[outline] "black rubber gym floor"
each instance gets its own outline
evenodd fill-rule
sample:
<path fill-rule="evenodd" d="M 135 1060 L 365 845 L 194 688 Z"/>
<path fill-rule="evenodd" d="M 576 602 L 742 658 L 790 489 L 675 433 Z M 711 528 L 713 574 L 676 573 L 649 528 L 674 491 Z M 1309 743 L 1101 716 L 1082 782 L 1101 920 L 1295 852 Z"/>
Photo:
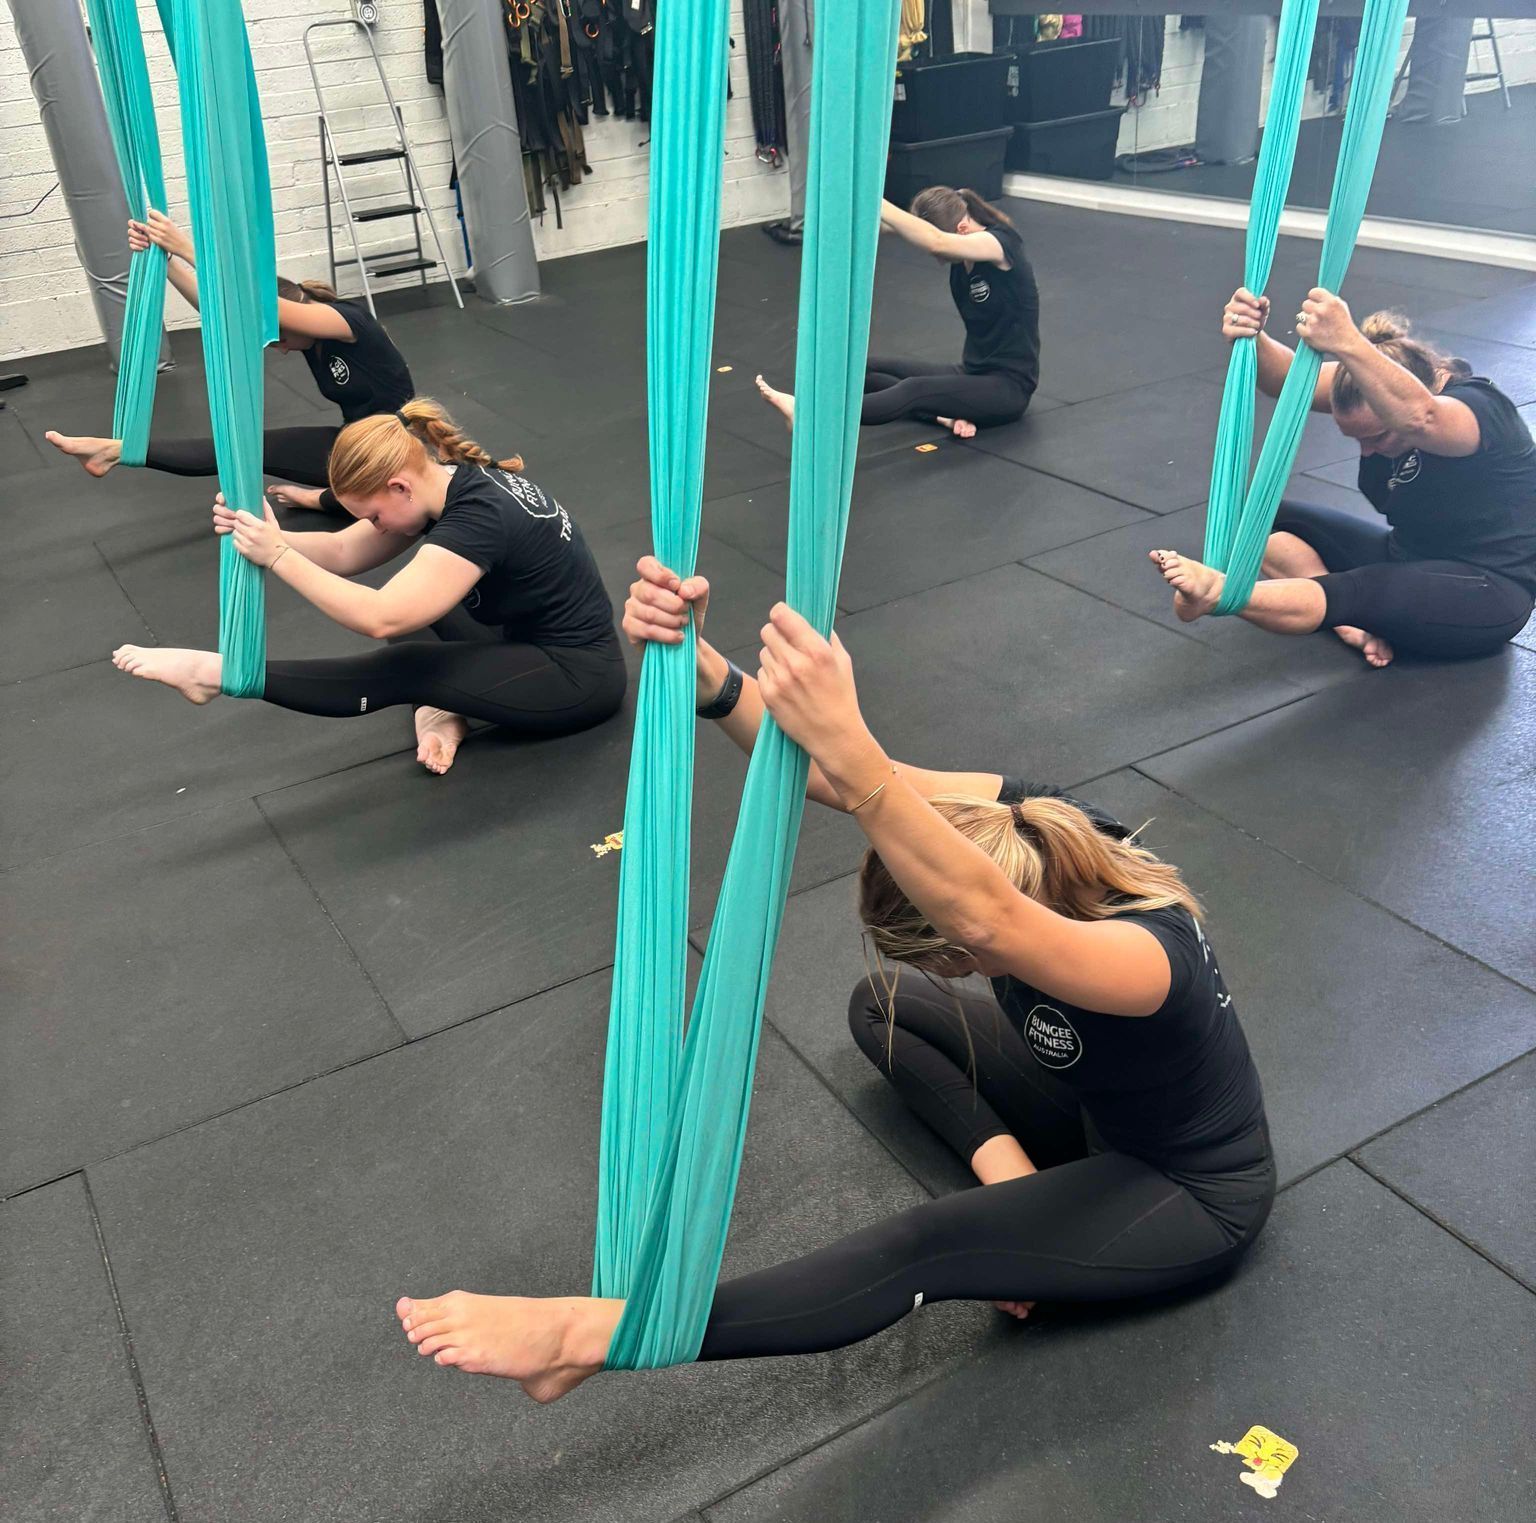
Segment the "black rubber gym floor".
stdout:
<path fill-rule="evenodd" d="M 1024 424 L 962 445 L 918 425 L 864 432 L 839 619 L 873 728 L 896 755 L 927 764 L 1012 770 L 1074 787 L 1140 823 L 1200 892 L 1266 1086 L 1284 1191 L 1246 1269 L 1213 1294 L 1114 1310 L 1044 1306 L 1023 1326 L 980 1306 L 931 1306 L 867 1345 L 824 1356 L 601 1378 L 547 1409 L 508 1384 L 438 1370 L 407 1347 L 391 1310 L 396 1295 L 452 1289 L 580 1294 L 590 1278 L 601 1060 L 618 859 L 589 850 L 621 822 L 629 721 L 542 745 L 473 739 L 444 780 L 417 767 L 403 710 L 341 724 L 226 700 L 203 711 L 109 666 L 118 641 L 207 644 L 215 624 L 211 484 L 120 470 L 98 485 L 46 446 L 44 428 L 105 429 L 112 390 L 100 351 L 36 358 L 0 418 L 5 558 L 0 569 L 0 955 L 7 970 L 0 1036 L 0 1446 L 8 1519 L 666 1523 L 1320 1519 L 1373 1523 L 1529 1517 L 1528 1435 L 1536 1429 L 1536 1111 L 1536 637 L 1473 665 L 1405 661 L 1375 673 L 1327 635 L 1286 642 L 1233 621 L 1179 627 L 1144 552 L 1159 542 L 1196 550 L 1224 356 L 1216 316 L 1241 267 L 1233 233 L 1016 203 L 1046 300 L 1043 397 Z M 850 891 L 860 838 L 849 820 L 809 812 L 775 975 L 727 1272 L 767 1265 L 964 1180 L 851 1046 L 843 998 L 863 969 Z M 517 449 L 590 534 L 616 599 L 646 546 L 642 249 L 550 263 L 541 304 L 507 310 L 392 297 L 387 317 L 419 380 L 488 444 Z M 751 390 L 754 371 L 791 381 L 797 257 L 747 228 L 724 238 L 702 569 L 714 579 L 713 636 L 743 653 L 782 583 L 787 437 Z M 1536 403 L 1536 284 L 1528 274 L 1361 250 L 1345 294 L 1358 312 L 1399 304 L 1528 404 Z M 880 263 L 875 346 L 951 359 L 961 336 L 938 268 L 888 243 Z M 694 920 L 708 920 L 744 766 L 713 734 L 700 741 Z M 1276 1501 L 1260 1500 L 1212 1445 L 1261 1423 L 1301 1449 Z M 358 644 L 278 586 L 269 598 L 274 653 L 331 652 Z M 1345 501 L 1353 446 L 1319 419 L 1307 431 L 1296 494 Z M 157 420 L 165 432 L 201 430 L 200 362 L 183 335 Z M 271 419 L 325 417 L 298 359 L 271 356 Z M 1317 246 L 1283 242 L 1272 292 L 1285 313 L 1311 282 Z"/>

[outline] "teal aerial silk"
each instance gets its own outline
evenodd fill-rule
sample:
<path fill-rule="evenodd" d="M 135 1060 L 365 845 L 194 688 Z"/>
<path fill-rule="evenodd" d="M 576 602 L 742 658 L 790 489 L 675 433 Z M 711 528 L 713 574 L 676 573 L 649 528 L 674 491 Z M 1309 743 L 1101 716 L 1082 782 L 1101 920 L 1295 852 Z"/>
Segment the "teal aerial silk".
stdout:
<path fill-rule="evenodd" d="M 741 1158 L 764 1001 L 804 806 L 809 758 L 765 716 L 751 759 L 736 830 L 687 1033 L 678 1056 L 688 859 L 645 818 L 654 806 L 686 821 L 687 799 L 679 793 L 658 807 L 653 793 L 684 785 L 666 769 L 685 749 L 678 736 L 694 719 L 679 701 L 660 756 L 630 776 L 606 1082 L 594 1293 L 627 1301 L 607 1359 L 608 1368 L 650 1368 L 691 1361 L 702 1343 L 723 1252 Z M 831 628 L 854 472 L 895 61 L 899 0 L 847 0 L 820 10 L 814 59 L 790 493 L 787 601 L 825 635 Z M 691 367 L 665 401 L 701 431 L 709 378 L 707 339 L 680 334 L 702 314 L 690 305 L 713 297 L 713 277 L 691 290 L 671 261 L 684 259 L 686 220 L 711 216 L 707 184 L 720 177 L 720 157 L 662 133 L 673 87 L 688 75 L 660 73 L 689 46 L 667 29 L 711 28 L 699 45 L 700 69 L 725 56 L 719 20 L 682 5 L 661 8 L 652 165 L 661 157 L 663 178 L 653 188 L 652 232 L 669 239 L 650 256 L 666 284 L 653 286 L 649 311 L 653 408 L 663 345 Z M 667 455 L 692 475 L 664 475 L 674 501 L 656 500 L 658 550 L 666 533 L 690 553 L 696 548 L 702 456 L 666 440 Z M 647 647 L 644 667 L 676 665 L 691 697 L 691 647 Z M 643 670 L 638 728 L 660 729 L 661 681 Z M 687 152 L 699 180 L 673 175 L 673 164 Z M 675 1001 L 665 1010 L 640 1007 L 646 998 Z M 682 308 L 667 309 L 667 292 L 685 298 Z M 694 522 L 674 526 L 669 516 L 680 511 Z"/>
<path fill-rule="evenodd" d="M 1306 344 L 1299 343 L 1274 411 L 1252 479 L 1248 481 L 1257 372 L 1256 339 L 1244 338 L 1232 343 L 1214 453 L 1204 552 L 1206 562 L 1227 574 L 1215 614 L 1232 614 L 1247 605 L 1311 405 L 1323 358 Z M 1409 0 L 1367 0 L 1322 247 L 1317 285 L 1334 293 L 1342 286 L 1362 221 L 1380 146 Z M 1257 167 L 1245 256 L 1244 285 L 1261 294 L 1268 283 L 1293 162 L 1318 0 L 1286 0 L 1281 17 L 1270 107 Z"/>
<path fill-rule="evenodd" d="M 135 0 L 86 0 L 109 127 L 131 216 L 142 222 L 151 207 L 164 210 L 166 199 L 156 119 Z M 111 434 L 121 441 L 121 463 L 130 466 L 144 465 L 154 401 L 164 308 L 166 259 L 164 251 L 153 245 L 131 256 Z"/>
<path fill-rule="evenodd" d="M 275 258 L 270 183 L 255 75 L 239 0 L 158 0 L 179 79 L 184 150 L 197 265 L 205 372 L 220 488 L 229 506 L 263 516 L 263 348 L 278 337 Z M 219 606 L 223 693 L 237 697 L 260 697 L 263 692 L 266 638 L 262 570 L 242 557 L 227 535 L 220 540 Z"/>

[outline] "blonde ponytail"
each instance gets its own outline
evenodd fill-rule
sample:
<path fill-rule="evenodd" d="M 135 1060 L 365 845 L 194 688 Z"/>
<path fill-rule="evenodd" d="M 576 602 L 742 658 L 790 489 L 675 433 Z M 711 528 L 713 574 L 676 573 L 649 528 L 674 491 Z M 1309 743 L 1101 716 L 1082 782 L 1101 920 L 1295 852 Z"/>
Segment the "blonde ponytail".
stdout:
<path fill-rule="evenodd" d="M 1201 907 L 1175 868 L 1131 840 L 1119 840 L 1100 831 L 1079 807 L 1062 798 L 1033 796 L 1015 805 L 958 795 L 940 795 L 930 801 L 936 811 L 991 858 L 1020 892 L 1068 918 L 1094 921 L 1128 911 L 1147 911 L 1177 906 L 1198 917 Z M 897 885 L 877 852 L 867 851 L 859 875 L 859 911 L 879 954 L 890 960 L 941 973 L 952 966 L 960 949 L 936 929 Z"/>
<path fill-rule="evenodd" d="M 1463 379 L 1472 374 L 1471 367 L 1465 360 L 1444 354 L 1430 344 L 1412 336 L 1410 320 L 1399 311 L 1383 310 L 1368 315 L 1360 324 L 1361 334 L 1378 350 L 1413 375 L 1430 390 L 1438 392 L 1450 379 Z M 1335 415 L 1349 414 L 1368 404 L 1358 382 L 1341 362 L 1335 373 L 1331 394 L 1331 407 Z"/>
<path fill-rule="evenodd" d="M 431 461 L 485 465 L 520 473 L 525 462 L 517 455 L 498 461 L 462 431 L 442 406 L 428 397 L 411 398 L 395 413 L 373 415 L 343 427 L 329 453 L 328 474 L 331 490 L 339 497 L 367 500 L 383 490 L 390 480 L 403 472 L 422 470 Z"/>

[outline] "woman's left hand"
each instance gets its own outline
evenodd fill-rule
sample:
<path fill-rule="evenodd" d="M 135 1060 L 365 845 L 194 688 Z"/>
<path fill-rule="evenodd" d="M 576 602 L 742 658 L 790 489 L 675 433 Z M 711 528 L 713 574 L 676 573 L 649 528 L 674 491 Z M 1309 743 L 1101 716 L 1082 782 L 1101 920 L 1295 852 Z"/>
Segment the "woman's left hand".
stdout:
<path fill-rule="evenodd" d="M 763 701 L 781 729 L 820 762 L 871 741 L 859 708 L 851 660 L 835 633 L 829 642 L 787 604 L 776 604 L 763 630 L 758 681 Z"/>
<path fill-rule="evenodd" d="M 270 505 L 266 505 L 263 519 L 248 511 L 240 510 L 234 514 L 233 535 L 235 546 L 247 560 L 262 568 L 269 567 L 284 546 L 279 525 Z"/>
<path fill-rule="evenodd" d="M 1296 334 L 1311 347 L 1320 352 L 1337 354 L 1348 348 L 1358 333 L 1347 305 L 1342 299 L 1322 288 L 1314 288 L 1310 292 L 1297 316 Z"/>

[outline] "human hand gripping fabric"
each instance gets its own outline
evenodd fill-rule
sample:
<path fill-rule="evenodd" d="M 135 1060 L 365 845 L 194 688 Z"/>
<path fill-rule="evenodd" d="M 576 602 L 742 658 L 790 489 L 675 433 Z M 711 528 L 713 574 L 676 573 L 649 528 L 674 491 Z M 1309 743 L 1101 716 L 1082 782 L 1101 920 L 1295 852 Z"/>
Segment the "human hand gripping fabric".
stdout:
<path fill-rule="evenodd" d="M 154 244 L 165 250 L 168 254 L 178 256 L 190 263 L 194 260 L 194 246 L 190 236 L 162 212 L 151 208 L 144 222 L 130 220 L 128 224 L 128 239 L 131 252 L 140 252 Z"/>
<path fill-rule="evenodd" d="M 231 528 L 226 531 L 219 526 L 220 510 L 216 504 L 215 511 L 215 532 L 232 532 L 236 547 L 243 556 L 254 564 L 265 569 L 271 567 L 288 546 L 281 536 L 280 527 L 270 505 L 265 506 L 264 517 L 260 518 L 245 510 L 233 511 Z M 224 514 L 230 513 L 226 506 Z"/>
<path fill-rule="evenodd" d="M 1242 286 L 1232 296 L 1223 311 L 1222 336 L 1230 343 L 1242 338 L 1255 338 L 1262 330 L 1268 317 L 1270 304 L 1268 297 L 1255 295 Z"/>
<path fill-rule="evenodd" d="M 637 564 L 638 578 L 630 587 L 620 626 L 632 645 L 639 647 L 650 641 L 668 644 L 681 643 L 691 607 L 696 635 L 701 637 L 710 594 L 710 586 L 705 578 L 696 576 L 683 580 L 653 556 L 645 556 Z"/>
<path fill-rule="evenodd" d="M 835 633 L 829 642 L 786 603 L 774 606 L 763 629 L 758 680 L 764 703 L 784 733 L 801 745 L 832 779 L 849 776 L 862 754 L 876 747 L 860 712 L 851 659 Z"/>
<path fill-rule="evenodd" d="M 1298 335 L 1312 348 L 1322 353 L 1337 354 L 1346 352 L 1354 342 L 1362 337 L 1354 323 L 1348 306 L 1342 299 L 1322 288 L 1314 288 L 1309 292 L 1296 319 Z"/>

